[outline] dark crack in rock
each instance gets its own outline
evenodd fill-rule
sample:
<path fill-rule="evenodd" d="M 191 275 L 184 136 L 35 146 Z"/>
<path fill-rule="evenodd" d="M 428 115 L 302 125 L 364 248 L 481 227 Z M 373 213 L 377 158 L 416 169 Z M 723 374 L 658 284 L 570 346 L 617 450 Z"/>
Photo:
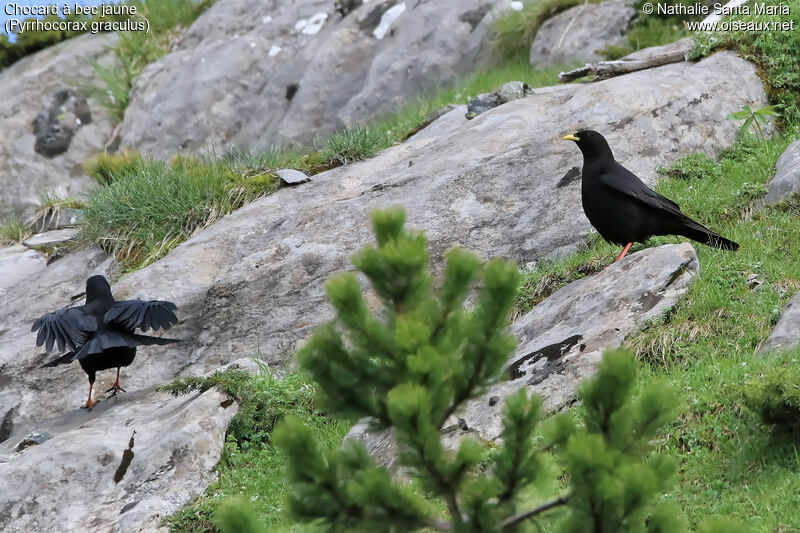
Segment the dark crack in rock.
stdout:
<path fill-rule="evenodd" d="M 576 334 L 556 343 L 550 344 L 524 356 L 516 360 L 509 368 L 510 379 L 518 379 L 527 375 L 532 376 L 528 384 L 537 384 L 541 382 L 560 367 L 561 359 L 583 338 L 581 334 Z M 537 364 L 541 362 L 544 364 Z"/>
<path fill-rule="evenodd" d="M 136 431 L 134 430 L 130 438 L 127 449 L 123 451 L 121 462 L 114 474 L 113 480 L 114 478 L 115 483 L 119 483 L 124 477 L 135 455 L 133 451 L 134 443 L 134 439 Z"/>

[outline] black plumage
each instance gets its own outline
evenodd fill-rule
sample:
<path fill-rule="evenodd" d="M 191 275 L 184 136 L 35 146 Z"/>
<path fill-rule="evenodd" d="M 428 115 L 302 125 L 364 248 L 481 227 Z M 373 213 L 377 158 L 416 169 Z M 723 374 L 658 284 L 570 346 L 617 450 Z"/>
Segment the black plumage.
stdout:
<path fill-rule="evenodd" d="M 92 400 L 92 390 L 97 371 L 117 367 L 117 376 L 114 386 L 107 390 L 114 396 L 120 391 L 124 391 L 119 382 L 120 368 L 131 364 L 135 358 L 137 345 L 164 345 L 180 341 L 176 339 L 168 339 L 137 334 L 133 331 L 139 328 L 143 331 L 167 329 L 179 321 L 174 312 L 177 308 L 172 302 L 135 300 L 115 301 L 109 284 L 103 276 L 97 275 L 89 278 L 86 284 L 86 300 L 84 305 L 62 309 L 45 315 L 34 322 L 31 331 L 38 331 L 36 346 L 44 346 L 48 352 L 55 346 L 60 351 L 69 350 L 69 352 L 43 365 L 42 368 L 67 364 L 77 359 L 88 376 L 90 385 L 88 401 L 84 407 L 91 409 L 96 402 Z"/>
<path fill-rule="evenodd" d="M 655 235 L 679 235 L 716 248 L 734 251 L 738 249 L 738 244 L 717 234 L 682 213 L 677 204 L 646 186 L 639 178 L 616 161 L 606 140 L 600 133 L 590 130 L 581 130 L 562 139 L 575 141 L 584 156 L 582 176 L 582 203 L 584 211 L 591 224 L 606 241 L 624 246 L 622 253 L 618 256 L 617 261 L 623 258 L 633 242 L 642 242 Z"/>

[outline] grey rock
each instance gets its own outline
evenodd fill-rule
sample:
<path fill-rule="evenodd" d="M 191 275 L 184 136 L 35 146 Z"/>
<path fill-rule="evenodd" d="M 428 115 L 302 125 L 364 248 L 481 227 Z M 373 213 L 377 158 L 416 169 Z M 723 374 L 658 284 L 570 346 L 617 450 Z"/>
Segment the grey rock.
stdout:
<path fill-rule="evenodd" d="M 94 181 L 83 174 L 82 163 L 102 149 L 114 126 L 104 109 L 90 100 L 87 107 L 77 91 L 81 85 L 100 84 L 90 64 L 92 60 L 106 66 L 113 64 L 114 55 L 111 49 L 117 38 L 115 34 L 83 35 L 70 39 L 24 58 L 0 72 L 0 192 L 0 218 L 12 213 L 24 217 L 31 216 L 36 209 L 41 194 L 51 190 L 60 197 L 75 196 L 88 190 Z M 66 95 L 64 116 L 60 119 L 60 97 L 53 101 L 54 95 Z M 79 128 L 75 121 L 78 117 L 83 121 Z M 90 114 L 91 122 L 87 124 L 85 120 Z"/>
<path fill-rule="evenodd" d="M 19 452 L 31 446 L 42 444 L 44 442 L 53 438 L 53 435 L 45 430 L 40 432 L 32 432 L 24 438 L 15 446 L 14 451 Z"/>
<path fill-rule="evenodd" d="M 70 89 L 61 89 L 54 93 L 49 104 L 42 108 L 33 123 L 33 132 L 35 136 L 34 150 L 41 155 L 51 158 L 67 151 L 74 135 L 79 128 L 91 123 L 92 118 L 88 103 L 85 97 Z"/>
<path fill-rule="evenodd" d="M 768 192 L 763 200 L 768 206 L 779 202 L 800 191 L 800 141 L 795 141 L 785 150 L 776 163 L 776 171 L 775 175 L 767 185 Z"/>
<path fill-rule="evenodd" d="M 345 125 L 371 120 L 407 102 L 410 98 L 448 83 L 489 60 L 488 29 L 491 7 L 508 9 L 508 2 L 496 0 L 464 0 L 460 2 L 428 2 L 385 0 L 365 2 L 343 18 L 330 0 L 269 1 L 255 0 L 220 0 L 194 23 L 176 50 L 146 67 L 135 83 L 121 131 L 122 145 L 159 158 L 170 158 L 176 151 L 211 152 L 243 143 L 257 150 L 281 143 L 310 143 Z"/>
<path fill-rule="evenodd" d="M 636 11 L 627 2 L 620 0 L 612 0 L 595 4 L 582 4 L 569 9 L 547 20 L 541 27 L 537 33 L 530 51 L 530 63 L 534 66 L 540 66 L 573 62 L 590 62 L 603 58 L 594 52 L 610 46 L 623 45 L 626 41 L 625 35 L 631 22 L 636 15 Z"/>
<path fill-rule="evenodd" d="M 64 244 L 74 239 L 79 231 L 77 228 L 65 228 L 63 229 L 53 230 L 37 234 L 23 241 L 23 245 L 29 248 L 41 247 L 48 248 L 56 247 Z"/>
<path fill-rule="evenodd" d="M 18 244 L 16 245 L 0 248 L 0 295 L 5 290 L 16 285 L 24 280 L 32 279 L 38 273 L 45 269 L 47 260 L 43 255 L 22 245 Z"/>
<path fill-rule="evenodd" d="M 463 406 L 445 426 L 451 426 L 442 433 L 447 447 L 452 449 L 465 437 L 471 437 L 493 442 L 500 436 L 504 399 L 523 388 L 542 396 L 544 412 L 549 413 L 557 411 L 574 401 L 578 383 L 594 373 L 604 350 L 618 348 L 625 338 L 636 333 L 647 321 L 660 315 L 673 306 L 684 296 L 701 268 L 691 244 L 683 243 L 678 245 L 666 245 L 636 253 L 592 276 L 576 281 L 557 291 L 511 325 L 511 331 L 521 341 L 506 367 L 509 379 L 496 384 L 481 396 Z M 389 432 L 370 433 L 368 420 L 362 420 L 348 434 L 346 439 L 354 439 L 364 444 L 377 463 L 396 470 L 397 447 Z"/>
<path fill-rule="evenodd" d="M 792 348 L 800 344 L 800 292 L 796 292 L 789 300 L 783 310 L 781 317 L 766 341 L 759 346 L 758 353 L 764 353 Z"/>
<path fill-rule="evenodd" d="M 471 119 L 488 110 L 511 101 L 533 95 L 533 91 L 525 82 L 513 81 L 504 84 L 489 93 L 479 95 L 468 102 L 467 109 L 466 118 Z"/>
<path fill-rule="evenodd" d="M 699 151 L 712 155 L 733 142 L 738 127 L 729 121 L 708 121 L 707 116 L 722 116 L 741 105 L 762 106 L 767 100 L 754 66 L 732 53 L 721 52 L 697 64 L 674 64 L 599 82 L 537 89 L 534 95 L 499 106 L 468 122 L 463 106 L 450 111 L 402 144 L 389 148 L 371 159 L 318 174 L 303 187 L 283 188 L 240 209 L 193 236 L 156 263 L 123 278 L 113 288 L 116 298 L 160 298 L 177 303 L 180 322 L 169 335 L 193 341 L 165 347 L 148 347 L 126 372 L 126 388 L 132 392 L 180 375 L 200 375 L 238 358 L 256 355 L 274 367 L 285 366 L 295 348 L 320 323 L 331 317 L 323 283 L 331 274 L 351 269 L 351 254 L 374 239 L 368 213 L 378 207 L 404 205 L 409 226 L 427 231 L 434 272 L 440 272 L 446 250 L 458 245 L 475 251 L 483 257 L 509 257 L 522 264 L 575 251 L 591 232 L 580 206 L 579 150 L 559 138 L 584 126 L 604 132 L 619 160 L 653 186 L 657 168 L 687 153 Z M 23 399 L 14 420 L 20 438 L 32 419 L 84 402 L 86 377 L 77 367 L 65 366 L 47 370 L 47 381 L 59 383 L 55 391 L 39 390 L 45 373 L 24 371 L 45 360 L 28 329 L 41 307 L 29 303 L 48 289 L 29 290 L 18 305 L 32 307 L 12 318 L 0 315 L 1 344 L 0 365 L 8 359 L 14 397 Z M 69 296 L 83 290 L 85 269 L 71 280 L 71 288 L 48 297 L 48 311 L 66 305 Z M 109 387 L 114 372 L 99 375 L 100 387 Z M 47 268 L 71 259 L 69 255 Z"/>
<path fill-rule="evenodd" d="M 201 493 L 215 477 L 215 467 L 221 455 L 228 423 L 237 411 L 237 405 L 226 395 L 214 389 L 201 394 L 173 398 L 161 392 L 143 391 L 121 395 L 114 400 L 103 401 L 89 412 L 77 408 L 62 415 L 39 422 L 37 432 L 51 434 L 53 438 L 17 452 L 9 450 L 0 463 L 0 478 L 6 485 L 0 495 L 0 530 L 9 532 L 26 531 L 58 531 L 153 532 L 160 531 L 162 517 L 174 512 Z"/>
<path fill-rule="evenodd" d="M 753 273 L 748 276 L 746 280 L 746 286 L 752 290 L 756 289 L 764 283 L 757 274 Z"/>
<path fill-rule="evenodd" d="M 44 214 L 31 222 L 31 225 L 39 232 L 75 227 L 83 214 L 78 209 L 62 208 Z"/>
<path fill-rule="evenodd" d="M 283 169 L 275 171 L 279 177 L 285 184 L 292 185 L 302 183 L 308 181 L 310 178 L 304 173 L 300 171 L 292 169 Z"/>
<path fill-rule="evenodd" d="M 572 283 L 556 292 L 512 324 L 512 331 L 521 341 L 507 369 L 511 379 L 494 385 L 481 397 L 467 404 L 457 415 L 465 419 L 470 431 L 482 439 L 490 441 L 499 437 L 503 402 L 490 402 L 493 396 L 504 398 L 524 387 L 544 398 L 543 408 L 547 412 L 554 412 L 574 401 L 577 383 L 594 373 L 603 351 L 619 347 L 627 336 L 634 334 L 649 320 L 656 318 L 672 307 L 684 296 L 701 269 L 691 243 L 676 244 L 666 245 L 636 253 L 592 276 Z"/>

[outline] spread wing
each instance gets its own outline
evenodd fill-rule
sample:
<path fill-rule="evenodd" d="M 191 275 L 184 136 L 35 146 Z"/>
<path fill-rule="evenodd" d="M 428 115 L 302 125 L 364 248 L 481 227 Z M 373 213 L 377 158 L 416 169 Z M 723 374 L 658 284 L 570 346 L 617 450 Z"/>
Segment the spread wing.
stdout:
<path fill-rule="evenodd" d="M 41 346 L 46 343 L 46 350 L 49 351 L 53 348 L 54 344 L 58 346 L 59 351 L 63 351 L 65 347 L 73 351 L 82 346 L 97 329 L 97 321 L 95 317 L 85 313 L 83 307 L 72 307 L 46 314 L 34 322 L 31 331 L 38 331 L 36 345 Z"/>
<path fill-rule="evenodd" d="M 168 329 L 179 321 L 174 313 L 177 308 L 174 303 L 165 301 L 128 300 L 116 302 L 103 318 L 106 324 L 118 326 L 128 331 L 132 331 L 139 327 L 143 331 L 164 329 Z"/>
<path fill-rule="evenodd" d="M 632 197 L 649 206 L 670 212 L 681 217 L 686 216 L 681 212 L 678 204 L 652 190 L 646 185 L 634 174 L 619 164 L 613 166 L 611 171 L 602 173 L 600 177 L 601 182 L 606 186 L 630 197 Z"/>

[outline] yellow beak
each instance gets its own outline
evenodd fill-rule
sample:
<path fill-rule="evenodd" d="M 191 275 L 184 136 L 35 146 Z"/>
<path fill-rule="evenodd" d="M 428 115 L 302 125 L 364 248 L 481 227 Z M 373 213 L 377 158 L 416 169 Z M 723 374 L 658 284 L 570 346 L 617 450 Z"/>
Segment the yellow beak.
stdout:
<path fill-rule="evenodd" d="M 580 141 L 580 139 L 576 136 L 572 134 L 564 136 L 562 140 Z"/>

